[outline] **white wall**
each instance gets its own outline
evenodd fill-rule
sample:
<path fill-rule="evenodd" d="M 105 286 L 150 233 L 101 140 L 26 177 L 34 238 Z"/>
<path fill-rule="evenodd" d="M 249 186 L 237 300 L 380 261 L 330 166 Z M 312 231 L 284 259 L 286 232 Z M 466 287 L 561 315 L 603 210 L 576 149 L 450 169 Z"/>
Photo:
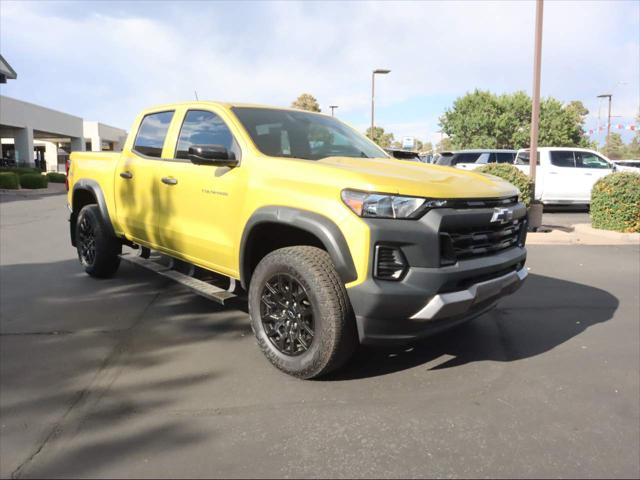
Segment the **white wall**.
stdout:
<path fill-rule="evenodd" d="M 91 151 L 100 151 L 102 142 L 113 142 L 115 151 L 122 150 L 126 137 L 126 131 L 124 130 L 97 122 L 88 121 L 84 121 L 83 126 L 84 136 L 87 141 L 91 141 Z"/>

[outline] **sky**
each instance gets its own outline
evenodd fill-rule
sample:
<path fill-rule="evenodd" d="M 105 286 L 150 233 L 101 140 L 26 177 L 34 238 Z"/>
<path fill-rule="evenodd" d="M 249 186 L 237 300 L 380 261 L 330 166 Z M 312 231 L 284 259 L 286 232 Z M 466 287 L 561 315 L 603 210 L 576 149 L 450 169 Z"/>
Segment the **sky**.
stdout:
<path fill-rule="evenodd" d="M 364 132 L 370 122 L 371 71 L 377 68 L 389 68 L 392 73 L 376 77 L 376 123 L 399 138 L 409 136 L 435 142 L 440 139 L 438 119 L 457 98 L 477 88 L 500 94 L 523 90 L 531 94 L 535 5 L 533 1 L 467 2 L 412 1 L 408 2 L 203 2 L 36 2 L 0 0 L 0 52 L 18 73 L 18 78 L 0 86 L 2 94 L 129 130 L 138 110 L 157 104 L 193 100 L 196 90 L 200 99 L 247 102 L 287 106 L 302 92 L 313 93 L 326 113 L 331 105 L 339 105 L 335 115 Z M 597 99 L 598 94 L 612 93 L 612 123 L 632 124 L 640 108 L 640 0 L 558 2 L 546 0 L 544 14 L 541 93 L 564 101 L 581 100 L 590 111 L 585 127 L 596 128 L 600 110 L 605 124 L 606 104 Z M 633 132 L 625 131 L 623 138 L 628 141 Z"/>

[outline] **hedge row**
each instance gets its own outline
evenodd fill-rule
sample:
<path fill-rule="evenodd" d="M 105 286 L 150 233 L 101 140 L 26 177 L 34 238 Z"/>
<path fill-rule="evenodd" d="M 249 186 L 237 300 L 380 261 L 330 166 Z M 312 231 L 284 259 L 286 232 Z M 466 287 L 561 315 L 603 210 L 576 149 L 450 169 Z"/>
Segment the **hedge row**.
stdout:
<path fill-rule="evenodd" d="M 30 189 L 36 189 L 47 188 L 48 184 L 48 178 L 44 175 L 36 173 L 27 173 L 19 176 L 19 180 L 21 188 Z"/>
<path fill-rule="evenodd" d="M 640 232 L 640 174 L 628 172 L 617 172 L 606 176 L 597 181 L 592 190 L 590 213 L 592 225 L 595 228 L 625 232 Z"/>
<path fill-rule="evenodd" d="M 52 172 L 50 172 L 46 174 L 46 176 L 51 183 L 65 183 L 66 179 L 66 175 L 62 173 Z"/>
<path fill-rule="evenodd" d="M 516 187 L 520 192 L 520 200 L 528 207 L 531 201 L 532 185 L 531 179 L 525 174 L 513 165 L 504 163 L 493 163 L 491 164 L 484 165 L 474 170 L 477 172 L 493 175 L 501 178 L 507 181 Z"/>
<path fill-rule="evenodd" d="M 0 172 L 0 189 L 19 189 L 19 182 L 18 177 L 15 173 L 11 172 Z"/>
<path fill-rule="evenodd" d="M 11 172 L 20 175 L 28 173 L 41 173 L 41 170 L 37 168 L 31 167 L 0 167 L 0 172 Z"/>

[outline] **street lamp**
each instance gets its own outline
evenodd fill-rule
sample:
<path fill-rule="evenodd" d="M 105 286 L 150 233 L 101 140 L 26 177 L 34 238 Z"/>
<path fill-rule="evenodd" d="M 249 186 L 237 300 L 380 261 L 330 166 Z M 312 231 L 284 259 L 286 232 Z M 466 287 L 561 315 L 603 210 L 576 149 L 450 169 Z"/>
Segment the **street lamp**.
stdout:
<path fill-rule="evenodd" d="M 608 98 L 608 112 L 607 131 L 606 144 L 610 143 L 609 142 L 610 137 L 611 117 L 611 104 L 612 94 L 602 94 L 597 96 L 597 98 Z"/>
<path fill-rule="evenodd" d="M 338 106 L 336 105 L 330 105 L 329 107 L 331 110 L 331 114 L 333 118 L 334 115 L 334 110 L 338 108 Z"/>
<path fill-rule="evenodd" d="M 374 109 L 375 87 L 375 74 L 386 74 L 390 73 L 390 69 L 375 69 L 372 73 L 372 80 L 371 103 L 371 138 L 373 141 L 374 135 Z"/>
<path fill-rule="evenodd" d="M 531 202 L 529 217 L 529 226 L 534 232 L 541 225 L 542 215 L 542 205 L 536 204 L 535 199 L 536 172 L 538 153 L 539 118 L 540 114 L 540 86 L 543 24 L 543 0 L 536 0 L 535 32 L 534 41 L 534 55 L 532 97 L 532 105 L 531 124 L 530 141 L 529 172 L 532 183 Z"/>

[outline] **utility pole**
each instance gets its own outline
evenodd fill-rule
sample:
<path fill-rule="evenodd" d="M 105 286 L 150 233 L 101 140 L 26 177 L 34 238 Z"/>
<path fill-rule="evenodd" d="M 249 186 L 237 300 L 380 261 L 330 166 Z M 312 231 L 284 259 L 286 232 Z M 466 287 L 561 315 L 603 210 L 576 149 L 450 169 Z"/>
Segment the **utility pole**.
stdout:
<path fill-rule="evenodd" d="M 372 79 L 371 102 L 371 131 L 370 135 L 371 140 L 375 139 L 374 138 L 374 110 L 375 88 L 375 74 L 386 74 L 390 73 L 390 69 L 377 69 L 372 71 Z"/>
<path fill-rule="evenodd" d="M 336 105 L 330 105 L 329 107 L 331 110 L 331 115 L 333 118 L 334 114 L 334 110 L 338 108 L 338 106 Z"/>
<path fill-rule="evenodd" d="M 611 119 L 611 108 L 612 94 L 601 94 L 603 95 L 598 95 L 598 98 L 608 98 L 608 106 L 607 127 L 606 145 L 609 144 L 610 139 Z"/>
<path fill-rule="evenodd" d="M 530 177 L 533 183 L 532 194 L 532 204 L 535 200 L 535 190 L 536 172 L 538 153 L 537 154 L 538 142 L 539 123 L 540 101 L 541 54 L 542 44 L 543 10 L 543 0 L 536 0 L 536 23 L 535 30 L 533 87 L 532 98 L 533 96 L 531 123 L 530 146 L 530 157 L 529 161 L 530 169 Z"/>

